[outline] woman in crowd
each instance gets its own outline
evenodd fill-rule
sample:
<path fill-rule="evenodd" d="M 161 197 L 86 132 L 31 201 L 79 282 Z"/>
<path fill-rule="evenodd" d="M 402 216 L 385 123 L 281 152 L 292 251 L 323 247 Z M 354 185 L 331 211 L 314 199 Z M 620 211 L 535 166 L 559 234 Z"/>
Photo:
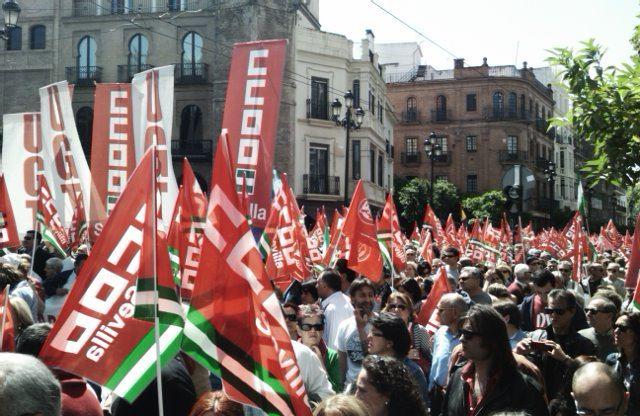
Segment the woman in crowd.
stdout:
<path fill-rule="evenodd" d="M 394 292 L 390 295 L 384 311 L 392 313 L 400 317 L 404 321 L 408 328 L 411 338 L 411 348 L 407 357 L 418 364 L 425 374 L 429 374 L 431 358 L 431 337 L 423 326 L 415 323 L 416 315 L 413 310 L 412 300 L 406 293 Z"/>
<path fill-rule="evenodd" d="M 244 416 L 243 407 L 240 403 L 230 400 L 228 396 L 222 391 L 212 391 L 203 394 L 194 405 L 189 415 L 190 416 Z"/>
<path fill-rule="evenodd" d="M 361 370 L 357 379 L 355 396 L 367 405 L 371 416 L 423 416 L 428 414 L 425 406 L 417 389 L 416 385 L 404 364 L 393 357 L 385 356 L 370 355 L 364 359 Z"/>
<path fill-rule="evenodd" d="M 629 393 L 629 402 L 626 416 L 640 416 L 640 312 L 635 312 L 625 311 L 619 316 L 614 325 L 614 340 L 620 352 L 611 354 L 607 359 L 607 363 L 612 366 L 618 375 L 623 381 L 626 388 Z"/>
<path fill-rule="evenodd" d="M 486 292 L 491 284 L 501 284 L 506 286 L 508 284 L 507 281 L 501 273 L 496 269 L 491 268 L 485 273 L 484 284 L 483 290 Z"/>
<path fill-rule="evenodd" d="M 416 280 L 408 278 L 401 280 L 401 281 L 397 288 L 398 292 L 406 293 L 411 299 L 413 306 L 413 310 L 417 313 L 419 313 L 419 310 L 422 303 L 422 292 L 420 286 Z"/>
<path fill-rule="evenodd" d="M 284 317 L 286 322 L 288 331 L 291 339 L 296 340 L 298 339 L 297 324 L 297 316 L 299 308 L 296 304 L 291 302 L 287 302 L 282 306 L 283 312 Z"/>
<path fill-rule="evenodd" d="M 315 409 L 312 416 L 371 416 L 365 404 L 360 400 L 354 396 L 343 394 L 339 394 L 337 395 L 331 396 L 322 401 Z"/>

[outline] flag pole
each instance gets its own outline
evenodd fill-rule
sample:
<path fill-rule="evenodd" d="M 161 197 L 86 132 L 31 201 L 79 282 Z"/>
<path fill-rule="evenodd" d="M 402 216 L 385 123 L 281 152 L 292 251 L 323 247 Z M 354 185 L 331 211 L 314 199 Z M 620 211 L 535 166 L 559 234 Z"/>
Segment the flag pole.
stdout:
<path fill-rule="evenodd" d="M 162 366 L 161 361 L 160 336 L 158 312 L 158 302 L 159 304 L 158 293 L 157 264 L 156 240 L 157 234 L 156 189 L 156 145 L 152 146 L 152 156 L 151 167 L 153 180 L 151 185 L 153 194 L 152 199 L 152 240 L 154 295 L 154 331 L 156 355 L 157 356 L 156 363 L 157 391 L 159 416 L 164 416 L 163 401 L 161 373 Z"/>
<path fill-rule="evenodd" d="M 36 211 L 34 217 L 34 233 L 33 238 L 31 258 L 29 276 L 33 275 L 33 268 L 35 260 L 35 252 L 37 241 L 37 237 L 39 233 L 38 229 L 39 227 L 39 222 L 37 217 L 38 213 L 38 207 L 40 198 L 40 194 L 38 190 L 36 207 Z M 34 181 L 39 182 L 37 171 L 37 164 L 34 164 Z M 41 280 L 44 277 L 40 276 Z M 40 188 L 38 185 L 38 189 Z"/>
<path fill-rule="evenodd" d="M 2 351 L 3 346 L 4 332 L 6 323 L 6 319 L 7 313 L 10 313 L 8 306 L 9 294 L 9 289 L 10 285 L 8 284 L 7 284 L 4 290 L 4 302 L 3 307 L 2 320 L 0 324 L 0 351 Z"/>

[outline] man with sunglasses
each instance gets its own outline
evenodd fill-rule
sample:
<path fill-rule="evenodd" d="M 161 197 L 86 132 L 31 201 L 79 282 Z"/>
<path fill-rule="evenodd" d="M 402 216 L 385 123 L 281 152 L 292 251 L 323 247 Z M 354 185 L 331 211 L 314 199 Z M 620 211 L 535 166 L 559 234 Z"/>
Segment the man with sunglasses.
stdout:
<path fill-rule="evenodd" d="M 589 265 L 587 269 L 588 275 L 586 278 L 583 278 L 581 283 L 584 290 L 589 296 L 593 296 L 596 292 L 599 287 L 604 284 L 604 278 L 606 274 L 604 266 L 602 264 L 593 262 Z"/>
<path fill-rule="evenodd" d="M 516 346 L 516 351 L 521 354 L 528 354 L 531 360 L 541 371 L 545 380 L 549 400 L 556 398 L 567 400 L 569 391 L 568 378 L 569 371 L 573 364 L 573 358 L 582 355 L 596 355 L 596 349 L 591 341 L 578 333 L 572 321 L 576 311 L 577 305 L 575 295 L 566 289 L 554 289 L 548 295 L 548 302 L 544 312 L 550 316 L 550 325 L 543 329 L 538 329 L 531 334 L 531 338 L 524 339 Z"/>
<path fill-rule="evenodd" d="M 623 300 L 626 294 L 624 279 L 620 277 L 620 265 L 615 262 L 610 262 L 607 266 L 607 276 L 603 280 L 604 284 L 613 286 L 616 292 Z"/>
<path fill-rule="evenodd" d="M 597 362 L 591 362 L 582 366 L 575 372 L 572 382 L 572 396 L 575 401 L 576 415 L 601 416 L 622 416 L 626 414 L 629 401 L 629 394 L 626 390 L 622 382 L 608 365 Z"/>
<path fill-rule="evenodd" d="M 564 261 L 560 262 L 558 266 L 558 270 L 561 274 L 564 286 L 564 288 L 573 291 L 576 295 L 584 298 L 584 291 L 581 285 L 577 282 L 572 279 L 572 275 L 573 265 L 570 261 Z"/>
<path fill-rule="evenodd" d="M 445 265 L 445 269 L 448 276 L 449 280 L 454 282 L 454 286 L 456 286 L 458 282 L 459 273 L 459 267 L 460 253 L 458 249 L 454 247 L 448 247 L 444 249 L 443 248 L 440 258 Z"/>
<path fill-rule="evenodd" d="M 32 258 L 33 272 L 37 274 L 40 279 L 45 279 L 45 264 L 47 260 L 56 256 L 47 250 L 41 242 L 41 234 L 34 230 L 30 230 L 25 233 L 23 238 L 21 247 L 17 251 L 18 254 L 27 254 L 34 257 Z M 34 249 L 34 243 L 35 245 L 35 252 Z"/>
<path fill-rule="evenodd" d="M 617 352 L 616 346 L 614 342 L 613 331 L 613 325 L 615 322 L 617 311 L 615 304 L 608 299 L 598 295 L 594 296 L 584 310 L 590 327 L 579 331 L 578 333 L 586 337 L 596 346 L 597 352 L 597 356 L 603 363 L 610 354 Z"/>

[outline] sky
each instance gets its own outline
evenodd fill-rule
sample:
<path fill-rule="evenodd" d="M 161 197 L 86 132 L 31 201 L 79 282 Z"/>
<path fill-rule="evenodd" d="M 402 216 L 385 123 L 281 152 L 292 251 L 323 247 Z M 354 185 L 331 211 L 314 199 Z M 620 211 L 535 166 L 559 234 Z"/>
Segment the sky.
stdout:
<path fill-rule="evenodd" d="M 525 60 L 530 67 L 548 66 L 544 61 L 549 55 L 548 50 L 557 47 L 579 48 L 581 41 L 592 38 L 607 49 L 603 65 L 617 65 L 628 60 L 633 51 L 629 43 L 634 27 L 640 20 L 636 17 L 640 12 L 639 0 L 467 0 L 373 0 L 384 8 L 445 49 L 444 51 L 388 15 L 369 0 L 320 0 L 320 22 L 324 31 L 342 34 L 357 43 L 364 37 L 366 29 L 372 29 L 377 43 L 403 42 L 416 42 L 422 44 L 423 62 L 439 69 L 452 68 L 454 56 L 465 58 L 465 65 L 481 65 L 483 57 L 488 57 L 488 65 L 502 65 L 517 64 L 519 68 Z"/>

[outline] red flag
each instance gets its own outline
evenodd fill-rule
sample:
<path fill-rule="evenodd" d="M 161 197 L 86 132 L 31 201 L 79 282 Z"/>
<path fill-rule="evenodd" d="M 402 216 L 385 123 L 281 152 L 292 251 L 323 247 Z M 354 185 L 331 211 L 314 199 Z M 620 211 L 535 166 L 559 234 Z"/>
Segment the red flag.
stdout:
<path fill-rule="evenodd" d="M 424 243 L 421 248 L 419 253 L 422 258 L 430 264 L 431 264 L 435 256 L 433 252 L 433 250 L 432 246 L 433 242 L 430 231 L 427 231 L 427 236 L 425 239 Z"/>
<path fill-rule="evenodd" d="M 0 351 L 7 352 L 15 351 L 15 342 L 14 344 L 15 337 L 13 321 L 12 315 L 10 311 L 11 307 L 9 303 L 9 284 L 0 293 Z"/>
<path fill-rule="evenodd" d="M 341 246 L 345 240 L 342 234 L 342 227 L 344 222 L 344 218 L 336 209 L 333 214 L 332 223 L 330 231 L 330 237 L 329 244 L 325 253 L 324 254 L 324 258 L 322 263 L 325 267 L 331 264 L 334 256 L 337 252 L 341 251 Z"/>
<path fill-rule="evenodd" d="M 268 414 L 297 415 L 310 415 L 306 394 L 280 306 L 265 272 L 262 260 L 240 205 L 232 174 L 226 135 L 224 129 L 218 142 L 213 168 L 213 178 L 202 247 L 201 261 L 184 332 L 183 350 L 221 378 L 225 393 L 233 400 L 259 407 Z"/>
<path fill-rule="evenodd" d="M 66 255 L 66 251 L 69 247 L 69 238 L 62 224 L 55 205 L 55 201 L 53 198 L 44 175 L 39 175 L 39 193 L 36 218 L 40 225 L 39 229 L 43 239 L 54 247 L 61 255 Z"/>
<path fill-rule="evenodd" d="M 388 261 L 392 261 L 393 265 L 397 271 L 404 271 L 406 260 L 403 241 L 395 205 L 391 193 L 389 194 L 378 225 L 378 239 L 386 247 L 386 254 L 390 255 Z"/>
<path fill-rule="evenodd" d="M 74 252 L 82 244 L 88 242 L 88 233 L 86 215 L 83 201 L 79 194 L 75 194 L 75 204 L 71 224 L 69 231 L 70 247 Z"/>
<path fill-rule="evenodd" d="M 316 210 L 316 222 L 312 230 L 307 239 L 311 261 L 312 261 L 314 265 L 321 266 L 324 254 L 327 250 L 329 242 L 329 229 L 327 225 L 327 219 L 324 211 L 324 207 Z"/>
<path fill-rule="evenodd" d="M 373 281 L 378 281 L 382 276 L 382 258 L 376 235 L 376 227 L 369 206 L 361 180 L 359 180 L 353 195 L 349 210 L 344 222 L 343 231 L 343 235 L 348 238 L 351 248 L 347 257 L 348 263 L 348 267 Z"/>
<path fill-rule="evenodd" d="M 424 326 L 433 334 L 438 329 L 439 324 L 435 318 L 438 303 L 443 295 L 452 291 L 451 287 L 450 287 L 445 267 L 441 267 L 435 280 L 432 288 L 427 298 L 423 301 L 418 318 L 418 323 Z"/>
<path fill-rule="evenodd" d="M 630 256 L 625 277 L 625 287 L 630 288 L 636 288 L 636 296 L 638 296 L 637 282 L 639 281 L 638 276 L 640 269 L 640 214 L 637 215 L 636 222 L 636 226 L 634 230 Z"/>
<path fill-rule="evenodd" d="M 436 242 L 438 246 L 441 246 L 443 242 L 445 234 L 440 221 L 437 217 L 432 209 L 428 203 L 425 208 L 425 213 L 423 223 L 427 225 L 432 231 L 432 236 Z"/>
<path fill-rule="evenodd" d="M 5 181 L 4 175 L 0 175 L 0 249 L 3 248 L 15 247 L 20 246 L 20 241 L 18 235 L 15 219 L 12 208 Z"/>

